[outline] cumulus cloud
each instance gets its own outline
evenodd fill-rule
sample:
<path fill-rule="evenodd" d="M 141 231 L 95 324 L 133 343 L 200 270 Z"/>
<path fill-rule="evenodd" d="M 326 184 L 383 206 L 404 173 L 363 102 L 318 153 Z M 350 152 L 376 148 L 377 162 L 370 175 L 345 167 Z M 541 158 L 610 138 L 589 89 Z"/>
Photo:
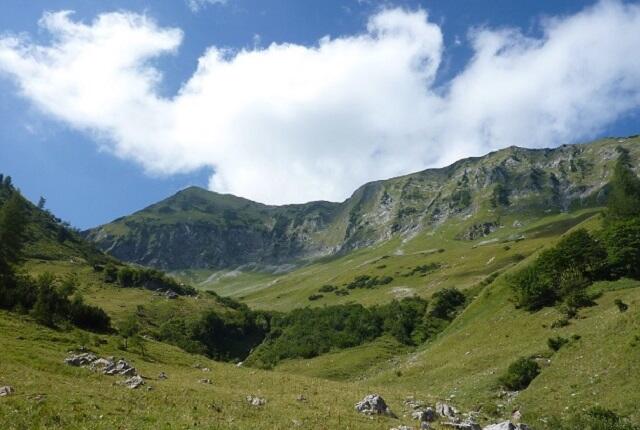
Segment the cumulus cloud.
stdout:
<path fill-rule="evenodd" d="M 69 12 L 45 14 L 40 23 L 52 36 L 49 45 L 38 45 L 19 35 L 0 38 L 0 69 L 15 80 L 21 94 L 48 114 L 78 129 L 94 134 L 97 142 L 122 158 L 135 160 L 149 172 L 170 174 L 208 167 L 214 168 L 209 187 L 267 203 L 292 203 L 318 199 L 341 200 L 366 181 L 403 174 L 510 145 L 534 147 L 551 146 L 590 137 L 618 118 L 640 106 L 640 7 L 607 0 L 570 17 L 545 19 L 541 38 L 529 38 L 516 29 L 473 29 L 468 36 L 475 53 L 465 68 L 443 86 L 434 84 L 444 50 L 442 31 L 423 10 L 386 9 L 374 14 L 361 34 L 319 40 L 315 46 L 280 44 L 234 51 L 211 46 L 201 57 L 194 75 L 171 97 L 163 97 L 158 90 L 163 74 L 152 61 L 160 55 L 175 53 L 183 39 L 180 29 L 164 28 L 145 16 L 124 12 L 101 14 L 91 24 L 75 21 Z"/>
<path fill-rule="evenodd" d="M 192 12 L 198 12 L 202 9 L 210 5 L 219 4 L 226 4 L 227 0 L 185 0 L 187 5 Z"/>

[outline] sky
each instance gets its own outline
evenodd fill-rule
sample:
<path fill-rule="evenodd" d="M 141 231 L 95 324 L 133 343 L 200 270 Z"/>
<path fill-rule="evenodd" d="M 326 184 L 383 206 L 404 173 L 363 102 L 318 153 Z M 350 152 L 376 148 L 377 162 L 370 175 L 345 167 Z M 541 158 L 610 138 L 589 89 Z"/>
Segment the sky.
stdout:
<path fill-rule="evenodd" d="M 624 136 L 640 133 L 640 1 L 401 0 L 395 1 L 351 0 L 146 0 L 3 0 L 0 6 L 0 172 L 9 175 L 27 197 L 36 202 L 43 195 L 51 212 L 84 230 L 143 208 L 192 184 L 270 204 L 298 203 L 314 200 L 342 201 L 365 182 L 447 165 L 460 158 L 479 155 L 512 145 L 536 148 L 583 142 L 606 136 Z"/>

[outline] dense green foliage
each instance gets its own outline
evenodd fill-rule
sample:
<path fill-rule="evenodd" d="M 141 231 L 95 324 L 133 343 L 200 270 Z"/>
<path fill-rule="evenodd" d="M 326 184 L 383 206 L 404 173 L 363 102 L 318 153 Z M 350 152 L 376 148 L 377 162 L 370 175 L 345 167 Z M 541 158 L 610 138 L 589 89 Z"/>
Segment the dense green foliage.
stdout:
<path fill-rule="evenodd" d="M 110 318 L 102 309 L 85 304 L 81 295 L 76 292 L 75 278 L 71 277 L 60 279 L 46 273 L 35 279 L 19 273 L 19 265 L 26 239 L 26 231 L 29 225 L 28 210 L 28 203 L 11 184 L 10 179 L 4 178 L 0 193 L 5 203 L 0 207 L 0 308 L 25 312 L 29 311 L 37 322 L 52 327 L 60 323 L 70 323 L 82 328 L 99 331 L 107 331 L 110 327 Z"/>
<path fill-rule="evenodd" d="M 263 340 L 269 327 L 269 320 L 266 314 L 251 311 L 247 308 L 242 308 L 237 312 L 221 315 L 212 311 L 208 311 L 192 319 L 174 318 L 161 325 L 159 332 L 160 340 L 176 345 L 189 352 L 204 354 L 212 358 L 220 360 L 243 360 L 251 350 Z"/>
<path fill-rule="evenodd" d="M 540 368 L 537 362 L 530 358 L 526 358 L 522 357 L 515 361 L 508 367 L 507 372 L 500 378 L 500 382 L 506 389 L 515 390 L 522 390 L 528 387 L 531 382 L 540 374 Z"/>
<path fill-rule="evenodd" d="M 136 268 L 129 266 L 125 266 L 118 268 L 113 265 L 107 265 L 104 269 L 104 280 L 108 283 L 115 283 L 124 288 L 144 288 L 152 290 L 171 291 L 179 295 L 195 295 L 196 291 L 193 287 L 182 284 L 158 270 L 143 268 Z"/>
<path fill-rule="evenodd" d="M 569 340 L 560 336 L 556 336 L 558 337 L 550 338 L 548 340 L 548 345 L 551 350 L 556 351 L 560 350 L 561 348 L 569 342 Z"/>
<path fill-rule="evenodd" d="M 622 277 L 640 278 L 640 180 L 631 169 L 630 157 L 626 150 L 621 149 L 610 186 L 610 193 L 604 228 L 593 236 L 583 229 L 572 232 L 566 236 L 553 248 L 543 251 L 533 263 L 517 272 L 511 278 L 511 284 L 514 291 L 517 306 L 530 310 L 536 310 L 563 300 L 568 317 L 574 317 L 578 308 L 592 304 L 592 299 L 586 295 L 586 288 L 594 281 L 600 279 L 618 279 Z"/>
<path fill-rule="evenodd" d="M 297 309 L 285 314 L 279 314 L 272 316 L 270 329 L 263 343 L 252 353 L 247 361 L 251 365 L 270 368 L 283 359 L 300 357 L 308 359 L 333 350 L 357 346 L 386 334 L 390 335 L 405 345 L 416 345 L 422 343 L 443 330 L 465 302 L 465 296 L 454 288 L 435 293 L 431 308 L 426 300 L 416 297 L 395 300 L 385 305 L 371 307 L 367 308 L 359 304 L 328 306 L 321 308 L 309 308 Z"/>

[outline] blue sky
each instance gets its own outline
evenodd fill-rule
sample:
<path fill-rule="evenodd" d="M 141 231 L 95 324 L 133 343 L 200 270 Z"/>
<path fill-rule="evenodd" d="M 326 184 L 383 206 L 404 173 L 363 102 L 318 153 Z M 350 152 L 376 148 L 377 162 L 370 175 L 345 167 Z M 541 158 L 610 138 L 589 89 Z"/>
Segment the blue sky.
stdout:
<path fill-rule="evenodd" d="M 242 94 L 243 105 L 235 106 L 234 91 L 223 92 L 213 84 L 212 96 L 200 95 L 190 106 L 202 106 L 201 120 L 187 119 L 185 125 L 193 124 L 199 133 L 182 136 L 180 126 L 152 134 L 155 125 L 130 124 L 121 118 L 102 122 L 99 110 L 95 117 L 81 118 L 83 109 L 70 100 L 66 111 L 65 90 L 52 78 L 49 88 L 18 63 L 0 60 L 0 172 L 11 175 L 26 196 L 35 201 L 44 195 L 52 212 L 82 229 L 97 225 L 142 208 L 192 184 L 274 203 L 315 199 L 341 199 L 362 182 L 446 163 L 460 156 L 475 155 L 509 144 L 549 146 L 608 135 L 626 135 L 639 133 L 637 102 L 617 106 L 606 120 L 594 121 L 614 98 L 626 93 L 634 101 L 637 96 L 636 66 L 623 64 L 604 79 L 601 74 L 586 77 L 585 83 L 555 101 L 552 94 L 538 94 L 553 101 L 533 112 L 542 124 L 551 121 L 557 105 L 566 100 L 581 109 L 532 141 L 519 138 L 538 123 L 524 122 L 518 130 L 493 129 L 491 142 L 476 141 L 475 129 L 460 135 L 454 151 L 445 151 L 442 141 L 457 123 L 441 111 L 469 114 L 472 119 L 478 115 L 461 107 L 465 98 L 444 95 L 465 89 L 474 95 L 485 70 L 469 65 L 479 45 L 487 47 L 491 41 L 476 34 L 486 28 L 509 49 L 519 49 L 509 69 L 518 74 L 522 63 L 541 56 L 530 51 L 533 41 L 558 40 L 548 51 L 576 38 L 567 34 L 583 22 L 577 19 L 547 36 L 545 24 L 552 17 L 562 22 L 592 6 L 594 2 L 572 1 L 372 1 L 228 0 L 222 4 L 203 4 L 195 11 L 184 1 L 42 1 L 4 0 L 0 6 L 0 36 L 20 39 L 23 47 L 50 46 L 55 42 L 39 22 L 45 12 L 73 10 L 68 22 L 90 26 L 97 16 L 114 12 L 149 18 L 153 23 L 149 30 L 153 35 L 170 28 L 182 30 L 181 37 L 174 33 L 169 55 L 153 53 L 143 64 L 162 74 L 162 79 L 153 81 L 150 105 L 162 104 L 161 110 L 179 111 L 173 98 L 198 69 L 198 61 L 210 47 L 224 48 L 214 67 L 232 63 L 229 79 L 246 79 L 225 84 L 230 88 L 246 88 L 254 79 L 265 86 L 288 88 L 286 79 L 300 79 L 304 88 L 318 88 L 301 101 L 296 94 L 276 97 L 271 109 L 283 108 L 285 119 L 268 120 L 270 112 L 253 112 L 271 96 Z M 392 39 L 389 43 L 406 43 L 425 64 L 437 64 L 432 73 L 392 69 L 384 73 L 354 75 L 340 71 L 341 45 L 328 41 L 327 52 L 316 55 L 293 49 L 288 44 L 313 49 L 324 36 L 348 42 L 351 55 L 371 55 L 367 50 L 386 48 L 381 39 Z M 603 29 L 610 23 L 634 26 L 633 10 L 615 1 L 617 10 L 611 12 L 606 4 L 582 20 L 604 20 Z M 421 106 L 402 131 L 389 126 L 393 118 L 376 125 L 375 120 L 393 109 L 403 121 L 414 103 Z M 573 95 L 598 78 L 593 88 L 609 88 L 598 105 L 582 107 L 583 100 L 594 98 L 589 94 Z M 242 50 L 262 52 L 252 67 L 270 69 L 273 77 L 232 60 Z M 207 108 L 223 121 L 243 121 L 237 129 L 220 131 L 207 123 Z M 494 116 L 482 119 L 484 127 L 506 121 L 504 110 L 488 105 Z M 310 68 L 334 61 L 321 73 L 295 74 L 277 67 Z M 384 99 L 389 101 L 387 108 L 366 95 L 390 85 Z M 353 102 L 354 109 L 373 113 L 369 117 L 343 113 L 341 107 Z M 428 86 L 436 100 L 415 98 L 410 93 L 421 92 L 420 85 Z M 416 82 L 398 87 L 395 101 L 394 79 L 405 77 Z M 495 103 L 522 106 L 527 100 L 497 99 Z M 373 56 L 360 64 L 354 60 L 353 71 L 380 60 Z M 397 29 L 416 31 L 401 39 L 393 39 Z M 640 46 L 636 33 L 627 34 L 629 46 Z M 226 117 L 223 109 L 233 104 L 238 116 Z M 335 74 L 335 87 L 323 82 L 323 76 Z M 625 88 L 607 87 L 629 76 Z M 205 98 L 222 94 L 230 100 L 212 102 Z M 42 70 L 56 72 L 55 65 L 38 63 Z M 414 58 L 389 56 L 389 64 Z M 327 152 L 339 152 L 335 160 L 320 149 L 326 142 Z M 412 45 L 414 37 L 425 37 L 419 48 Z M 369 33 L 367 27 L 377 15 L 380 19 Z M 368 34 L 372 42 L 365 43 L 356 37 Z M 228 147 L 212 150 L 222 139 Z M 519 29 L 515 34 L 503 34 L 506 28 Z M 284 48 L 266 52 L 273 43 Z M 251 140 L 264 141 L 259 147 L 251 146 Z M 358 159 L 342 166 L 340 159 Z M 60 107 L 49 99 L 60 96 Z M 485 98 L 470 98 L 478 106 Z M 168 134 L 177 134 L 165 142 L 159 142 Z M 22 51 L 9 45 L 7 53 Z M 500 88 L 497 83 L 496 92 L 517 90 Z M 582 119 L 584 132 L 576 133 Z M 209 130 L 217 138 L 205 139 Z M 298 112 L 308 110 L 314 113 L 304 116 Z M 324 96 L 335 89 L 336 97 Z M 416 14 L 425 9 L 429 17 Z M 100 99 L 83 98 L 85 103 Z M 585 65 L 594 59 L 584 57 Z"/>

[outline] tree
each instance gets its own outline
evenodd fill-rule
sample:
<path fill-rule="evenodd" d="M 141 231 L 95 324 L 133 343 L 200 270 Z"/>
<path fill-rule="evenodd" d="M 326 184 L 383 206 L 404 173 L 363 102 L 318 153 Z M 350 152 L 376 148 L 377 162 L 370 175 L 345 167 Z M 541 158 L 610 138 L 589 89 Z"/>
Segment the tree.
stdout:
<path fill-rule="evenodd" d="M 622 220 L 637 217 L 640 213 L 640 180 L 633 171 L 631 158 L 627 149 L 618 146 L 619 156 L 615 166 L 613 177 L 610 183 L 611 189 L 608 201 L 607 219 L 611 221 L 618 220 Z"/>
<path fill-rule="evenodd" d="M 54 327 L 58 316 L 64 316 L 67 314 L 68 300 L 60 295 L 55 286 L 55 277 L 49 273 L 44 273 L 38 277 L 36 281 L 37 293 L 36 301 L 31 312 L 32 315 L 37 322 L 50 327 Z"/>
<path fill-rule="evenodd" d="M 46 202 L 46 200 L 42 195 L 39 199 L 37 206 L 39 210 L 44 210 Z"/>
<path fill-rule="evenodd" d="M 25 240 L 25 233 L 27 225 L 27 218 L 23 199 L 18 192 L 12 192 L 10 197 L 5 203 L 0 210 L 0 276 L 4 275 L 8 275 L 12 273 L 12 266 L 19 261 Z"/>
<path fill-rule="evenodd" d="M 127 349 L 128 347 L 128 340 L 138 335 L 140 331 L 140 326 L 139 324 L 137 314 L 133 314 L 124 321 L 119 325 L 118 329 L 120 336 L 125 340 L 124 348 Z"/>

